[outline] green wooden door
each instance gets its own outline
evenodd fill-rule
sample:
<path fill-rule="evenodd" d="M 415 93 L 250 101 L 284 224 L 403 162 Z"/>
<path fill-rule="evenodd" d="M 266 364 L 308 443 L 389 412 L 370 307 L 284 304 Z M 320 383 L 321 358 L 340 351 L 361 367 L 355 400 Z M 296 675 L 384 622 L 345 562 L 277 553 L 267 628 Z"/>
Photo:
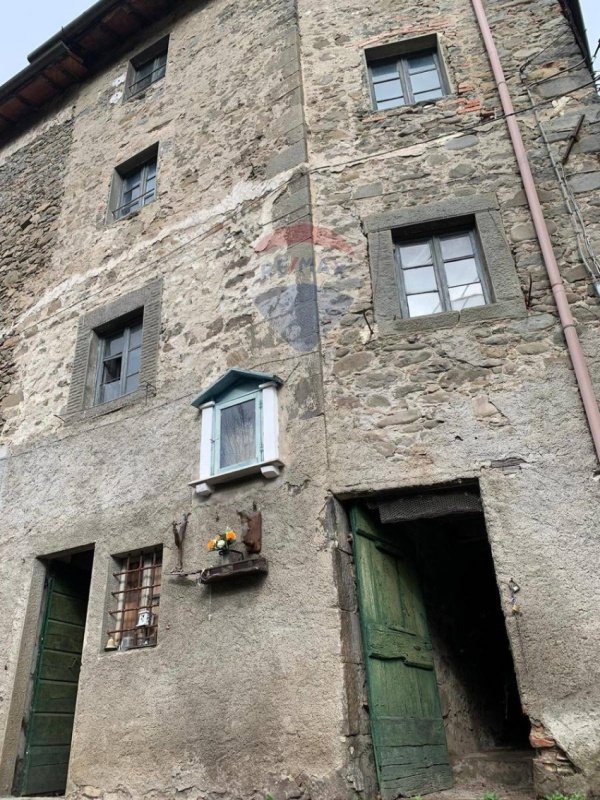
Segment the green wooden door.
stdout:
<path fill-rule="evenodd" d="M 21 795 L 44 795 L 65 792 L 81 659 L 89 586 L 89 575 L 56 563 L 49 570 L 30 712 L 26 721 L 25 748 L 17 779 L 17 792 Z"/>
<path fill-rule="evenodd" d="M 355 506 L 350 515 L 354 541 L 362 635 L 367 675 L 371 726 L 380 790 L 384 800 L 436 791 L 452 786 L 452 778 L 424 605 L 415 569 L 403 552 L 401 539 L 393 538 L 361 508 Z"/>

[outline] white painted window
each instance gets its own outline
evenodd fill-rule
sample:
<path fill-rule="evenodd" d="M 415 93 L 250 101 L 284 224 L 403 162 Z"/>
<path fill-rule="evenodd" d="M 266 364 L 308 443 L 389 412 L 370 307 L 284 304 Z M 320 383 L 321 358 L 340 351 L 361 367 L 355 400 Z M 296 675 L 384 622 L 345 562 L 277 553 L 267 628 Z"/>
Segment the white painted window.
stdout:
<path fill-rule="evenodd" d="M 192 403 L 201 410 L 200 478 L 191 483 L 199 494 L 207 496 L 213 492 L 212 486 L 249 475 L 260 473 L 267 478 L 277 477 L 282 464 L 279 451 L 278 391 L 281 381 L 274 376 L 240 370 L 231 370 Z"/>

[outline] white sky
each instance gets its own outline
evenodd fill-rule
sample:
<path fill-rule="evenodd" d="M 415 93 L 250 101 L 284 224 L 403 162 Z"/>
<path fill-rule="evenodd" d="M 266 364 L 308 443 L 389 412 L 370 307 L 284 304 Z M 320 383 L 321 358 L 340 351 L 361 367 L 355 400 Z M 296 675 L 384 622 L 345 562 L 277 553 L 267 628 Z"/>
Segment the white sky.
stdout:
<path fill-rule="evenodd" d="M 93 3 L 88 0 L 0 0 L 0 85 L 27 66 L 27 55 L 81 13 Z M 593 53 L 600 37 L 600 0 L 581 0 L 586 22 L 591 49 Z M 600 58 L 596 59 L 596 69 L 600 69 Z"/>

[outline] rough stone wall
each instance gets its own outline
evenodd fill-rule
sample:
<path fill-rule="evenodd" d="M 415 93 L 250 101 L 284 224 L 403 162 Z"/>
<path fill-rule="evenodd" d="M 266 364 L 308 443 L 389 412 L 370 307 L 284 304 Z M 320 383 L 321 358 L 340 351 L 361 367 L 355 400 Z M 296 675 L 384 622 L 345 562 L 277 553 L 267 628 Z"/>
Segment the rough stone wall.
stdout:
<path fill-rule="evenodd" d="M 497 97 L 468 0 L 376 4 L 275 0 L 237 5 L 218 0 L 185 5 L 171 21 L 150 31 L 104 73 L 83 84 L 73 105 L 72 142 L 64 168 L 62 204 L 40 265 L 11 296 L 9 401 L 0 462 L 0 646 L 6 669 L 0 672 L 0 789 L 8 791 L 23 698 L 13 692 L 35 557 L 94 542 L 96 550 L 70 775 L 71 794 L 125 800 L 149 795 L 203 798 L 333 798 L 375 794 L 351 554 L 342 508 L 326 512 L 328 493 L 346 499 L 385 489 L 478 478 L 522 696 L 528 712 L 580 771 L 568 786 L 598 786 L 598 579 L 588 568 L 597 561 L 595 460 L 504 124 L 487 116 L 499 109 Z M 372 213 L 487 192 L 495 192 L 524 299 L 521 317 L 383 336 L 374 315 L 364 218 Z M 158 648 L 123 654 L 103 652 L 110 555 L 163 542 L 167 573 L 174 564 L 169 525 L 183 511 L 192 510 L 184 566 L 207 566 L 206 540 L 255 502 L 263 512 L 269 577 L 258 585 L 208 590 L 165 576 Z M 94 420 L 63 424 L 79 317 L 159 277 L 163 278 L 162 323 L 156 393 L 138 404 Z M 258 479 L 220 488 L 208 501 L 198 501 L 186 484 L 197 476 L 198 418 L 189 401 L 230 365 L 275 372 L 286 380 L 280 394 L 285 471 L 271 484 Z M 372 113 L 362 55 L 364 46 L 433 31 L 440 34 L 453 92 L 438 104 Z M 519 106 L 525 102 L 515 67 L 549 42 L 557 42 L 527 74 L 535 81 L 580 60 L 556 1 L 491 3 L 492 22 Z M 531 115 L 521 119 L 583 341 L 598 377 L 598 304 L 589 290 L 560 193 Z M 595 194 L 598 103 L 591 91 L 549 81 L 534 91 L 555 103 L 540 109 L 558 153 L 581 108 L 587 121 L 568 165 L 592 238 L 598 238 Z M 158 200 L 127 220 L 107 225 L 107 204 L 113 167 L 159 141 Z M 127 59 L 171 29 L 167 76 L 137 99 L 121 102 Z M 0 169 L 8 170 L 60 130 L 49 121 L 0 156 Z M 514 577 L 522 587 L 520 615 L 512 615 L 506 582 Z"/>
<path fill-rule="evenodd" d="M 335 230 L 350 249 L 335 252 L 317 247 L 319 291 L 330 307 L 320 307 L 331 490 L 346 499 L 385 489 L 430 485 L 467 478 L 480 480 L 492 549 L 524 706 L 531 719 L 541 721 L 579 770 L 570 785 L 598 786 L 598 623 L 598 578 L 588 566 L 600 557 L 592 532 L 597 496 L 596 461 L 504 122 L 493 81 L 470 2 L 379 3 L 369 7 L 349 1 L 340 15 L 338 6 L 303 0 L 299 3 L 315 225 Z M 372 214 L 486 193 L 498 197 L 503 230 L 523 293 L 521 316 L 493 321 L 458 322 L 437 331 L 415 323 L 410 331 L 385 334 L 378 326 L 362 220 Z M 488 3 L 491 22 L 518 109 L 528 108 L 517 65 L 548 47 L 524 72 L 530 82 L 570 68 L 565 75 L 532 88 L 555 152 L 561 154 L 579 113 L 587 116 L 566 168 L 591 238 L 597 245 L 597 129 L 600 107 L 558 2 L 517 2 Z M 429 33 L 438 33 L 451 85 L 450 96 L 434 104 L 377 112 L 371 110 L 363 48 Z M 519 116 L 567 289 L 597 386 L 600 378 L 598 321 L 599 307 L 578 254 L 574 230 L 532 113 Z M 512 576 L 522 587 L 519 616 L 512 615 L 508 582 Z M 340 301 L 332 314 L 331 297 Z"/>
<path fill-rule="evenodd" d="M 5 434 L 0 545 L 0 647 L 6 668 L 0 672 L 0 792 L 9 794 L 25 696 L 15 688 L 35 557 L 94 543 L 95 557 L 68 788 L 73 796 L 228 798 L 334 798 L 345 794 L 345 745 L 339 740 L 343 695 L 339 623 L 331 567 L 331 541 L 324 517 L 326 493 L 323 412 L 309 221 L 302 101 L 294 5 L 280 0 L 239 5 L 219 0 L 208 4 L 189 2 L 172 22 L 148 31 L 117 63 L 81 87 L 73 107 L 73 133 L 56 240 L 42 270 L 28 276 L 21 313 L 12 316 L 11 336 L 18 340 L 11 391 L 23 399 L 11 408 Z M 163 280 L 161 337 L 155 394 L 119 411 L 93 419 L 64 423 L 79 317 L 159 278 Z M 282 377 L 280 430 L 285 467 L 279 480 L 256 478 L 219 488 L 208 501 L 200 501 L 187 484 L 198 477 L 199 416 L 190 401 L 232 365 L 275 373 Z M 158 646 L 150 651 L 104 652 L 110 555 L 161 543 L 166 547 Z M 216 561 L 206 550 L 207 539 L 227 526 L 238 528 L 237 510 L 250 510 L 254 502 L 263 513 L 263 552 L 271 568 L 265 581 L 208 590 L 167 574 L 176 564 L 170 522 L 191 510 L 184 565 L 197 570 Z M 130 218 L 107 225 L 106 210 L 113 167 L 158 141 L 158 200 Z M 137 99 L 121 102 L 127 59 L 169 29 L 171 33 L 167 76 Z M 290 255 L 309 259 L 301 276 L 280 265 Z M 291 238 L 277 230 L 299 223 Z"/>
<path fill-rule="evenodd" d="M 58 228 L 58 220 L 64 189 L 64 175 L 72 134 L 72 122 L 68 120 L 49 126 L 30 142 L 9 156 L 0 167 L 0 430 L 4 426 L 6 410 L 16 408 L 24 397 L 17 385 L 11 392 L 11 384 L 16 375 L 15 350 L 20 338 L 13 335 L 13 322 L 31 301 L 30 289 L 31 281 L 43 274 L 52 253 Z"/>

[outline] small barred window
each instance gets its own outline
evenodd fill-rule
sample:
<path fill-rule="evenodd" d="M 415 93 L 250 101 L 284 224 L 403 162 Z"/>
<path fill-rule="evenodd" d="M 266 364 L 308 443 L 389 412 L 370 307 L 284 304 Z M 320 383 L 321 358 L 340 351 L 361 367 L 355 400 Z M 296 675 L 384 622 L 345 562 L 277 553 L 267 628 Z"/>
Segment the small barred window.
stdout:
<path fill-rule="evenodd" d="M 113 650 L 127 650 L 157 645 L 157 638 L 162 566 L 162 546 L 115 559 L 119 569 L 113 573 L 115 589 L 111 592 L 112 604 L 109 613 L 110 619 L 106 649 Z"/>

